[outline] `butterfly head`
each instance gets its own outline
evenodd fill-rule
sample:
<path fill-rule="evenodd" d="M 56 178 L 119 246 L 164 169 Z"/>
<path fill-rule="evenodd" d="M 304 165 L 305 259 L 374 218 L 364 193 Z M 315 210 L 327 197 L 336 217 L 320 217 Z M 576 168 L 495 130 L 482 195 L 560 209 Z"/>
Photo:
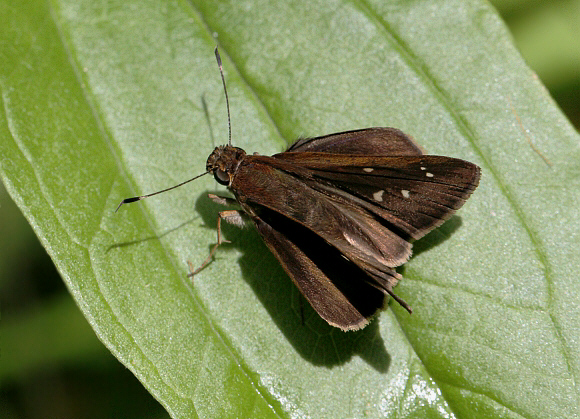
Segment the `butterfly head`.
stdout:
<path fill-rule="evenodd" d="M 225 145 L 214 148 L 214 150 L 207 159 L 206 168 L 207 171 L 213 173 L 217 182 L 223 185 L 229 186 L 233 179 L 234 174 L 239 164 L 245 155 L 245 151 L 240 148 L 229 145 Z"/>

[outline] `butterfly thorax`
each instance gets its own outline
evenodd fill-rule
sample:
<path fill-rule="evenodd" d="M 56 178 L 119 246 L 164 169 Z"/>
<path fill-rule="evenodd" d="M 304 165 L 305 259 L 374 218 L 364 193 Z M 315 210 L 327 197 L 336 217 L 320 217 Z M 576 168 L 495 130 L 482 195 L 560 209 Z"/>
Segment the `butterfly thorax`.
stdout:
<path fill-rule="evenodd" d="M 246 154 L 243 149 L 229 145 L 221 145 L 223 146 L 216 147 L 207 159 L 206 170 L 213 173 L 215 178 L 220 184 L 227 185 L 231 184 L 235 171 Z"/>

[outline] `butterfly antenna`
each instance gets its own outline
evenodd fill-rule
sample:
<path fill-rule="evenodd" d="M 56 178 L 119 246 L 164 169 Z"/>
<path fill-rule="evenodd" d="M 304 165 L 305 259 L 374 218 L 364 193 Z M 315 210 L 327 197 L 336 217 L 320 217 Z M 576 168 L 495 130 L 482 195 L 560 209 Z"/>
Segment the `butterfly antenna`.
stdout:
<path fill-rule="evenodd" d="M 223 70 L 221 58 L 218 49 L 217 45 L 215 48 L 215 54 L 219 69 L 224 89 L 225 96 L 226 100 L 226 104 L 228 117 L 228 145 L 232 146 L 231 145 L 231 123 L 230 112 L 229 101 Z"/>
<path fill-rule="evenodd" d="M 114 212 L 117 212 L 122 205 L 138 201 L 158 194 L 177 188 L 198 178 L 211 172 L 206 170 L 206 172 L 196 176 L 190 179 L 168 188 L 145 195 L 128 198 L 122 200 Z"/>

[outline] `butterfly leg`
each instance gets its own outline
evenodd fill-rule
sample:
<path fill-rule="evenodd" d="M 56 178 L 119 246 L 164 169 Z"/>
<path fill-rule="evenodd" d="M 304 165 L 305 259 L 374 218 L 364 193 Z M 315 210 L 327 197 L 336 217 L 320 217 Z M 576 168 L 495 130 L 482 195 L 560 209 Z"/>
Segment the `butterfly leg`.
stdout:
<path fill-rule="evenodd" d="M 222 211 L 218 213 L 217 226 L 217 243 L 214 245 L 205 261 L 200 266 L 200 267 L 194 270 L 192 263 L 188 261 L 188 265 L 190 270 L 188 277 L 193 277 L 203 269 L 213 258 L 213 256 L 218 246 L 223 243 L 229 243 L 230 241 L 221 238 L 221 221 L 223 220 L 238 227 L 242 227 L 246 224 L 243 215 L 243 211 L 239 210 L 228 210 L 226 211 Z M 218 197 L 213 195 L 221 200 L 229 200 L 229 198 Z"/>
<path fill-rule="evenodd" d="M 226 206 L 237 205 L 238 205 L 237 201 L 233 198 L 225 197 L 218 196 L 214 194 L 208 194 L 208 197 L 213 201 L 218 204 Z"/>

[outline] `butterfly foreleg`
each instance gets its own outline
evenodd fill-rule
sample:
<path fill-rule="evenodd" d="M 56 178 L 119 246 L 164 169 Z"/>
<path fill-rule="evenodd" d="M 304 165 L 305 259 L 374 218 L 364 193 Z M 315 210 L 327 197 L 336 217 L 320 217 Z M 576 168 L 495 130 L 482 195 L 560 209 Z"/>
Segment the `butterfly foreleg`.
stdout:
<path fill-rule="evenodd" d="M 238 227 L 242 227 L 245 226 L 245 221 L 244 212 L 240 210 L 228 210 L 226 211 L 222 211 L 218 213 L 217 226 L 217 243 L 212 248 L 207 258 L 197 269 L 193 269 L 193 264 L 188 260 L 188 264 L 190 271 L 188 277 L 193 277 L 203 269 L 211 261 L 216 250 L 221 243 L 231 243 L 228 240 L 222 239 L 221 228 L 221 221 L 223 220 Z M 213 198 L 210 193 L 210 198 L 216 202 L 221 203 L 214 198 L 214 197 L 220 200 L 224 200 L 224 202 L 231 199 L 235 203 L 236 201 L 230 198 L 226 198 L 213 195 Z"/>
<path fill-rule="evenodd" d="M 228 206 L 235 205 L 239 205 L 235 199 L 227 197 L 224 197 L 218 196 L 214 194 L 208 194 L 208 196 L 211 200 L 220 205 Z"/>

